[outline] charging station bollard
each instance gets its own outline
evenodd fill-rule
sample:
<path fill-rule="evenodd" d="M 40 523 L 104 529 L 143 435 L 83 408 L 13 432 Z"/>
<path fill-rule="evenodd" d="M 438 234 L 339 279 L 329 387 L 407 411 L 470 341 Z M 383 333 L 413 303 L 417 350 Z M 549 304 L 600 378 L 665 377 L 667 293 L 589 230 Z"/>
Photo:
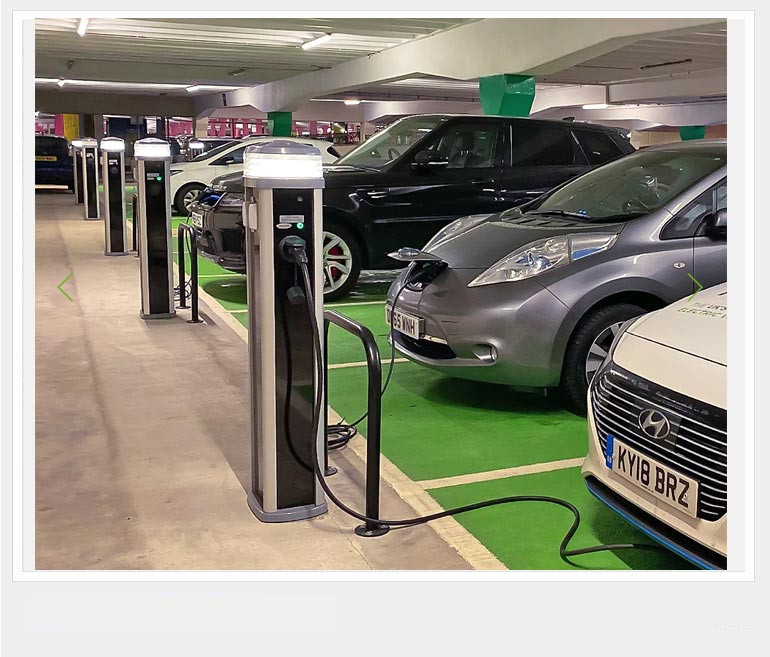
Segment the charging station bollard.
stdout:
<path fill-rule="evenodd" d="M 170 144 L 160 139 L 146 138 L 134 143 L 134 152 L 137 163 L 138 209 L 138 225 L 141 291 L 141 305 L 140 316 L 144 319 L 162 319 L 175 317 L 173 286 L 170 192 L 169 183 L 169 166 L 171 159 Z"/>
<path fill-rule="evenodd" d="M 122 139 L 115 137 L 106 137 L 100 141 L 102 164 L 102 170 L 105 242 L 105 255 L 128 255 L 127 244 L 127 229 L 125 195 L 125 172 L 124 161 L 125 143 Z"/>
<path fill-rule="evenodd" d="M 326 437 L 325 423 L 313 428 L 313 415 L 325 416 L 315 405 L 321 373 L 317 371 L 318 356 L 314 343 L 312 319 L 297 264 L 285 258 L 287 244 L 304 243 L 311 283 L 316 328 L 323 327 L 322 189 L 324 185 L 321 155 L 317 148 L 294 142 L 275 140 L 246 148 L 244 160 L 244 225 L 246 229 L 247 282 L 249 325 L 250 413 L 252 453 L 252 475 L 248 503 L 255 516 L 263 522 L 282 522 L 315 517 L 327 511 L 326 501 L 315 473 L 314 453 L 322 456 Z"/>
<path fill-rule="evenodd" d="M 75 200 L 77 204 L 83 204 L 83 168 L 82 159 L 83 139 L 74 139 L 71 143 L 73 158 L 74 180 Z"/>
<path fill-rule="evenodd" d="M 98 185 L 98 142 L 92 138 L 83 138 L 81 141 L 82 147 L 81 151 L 84 215 L 84 219 L 89 220 L 97 220 L 100 216 Z"/>

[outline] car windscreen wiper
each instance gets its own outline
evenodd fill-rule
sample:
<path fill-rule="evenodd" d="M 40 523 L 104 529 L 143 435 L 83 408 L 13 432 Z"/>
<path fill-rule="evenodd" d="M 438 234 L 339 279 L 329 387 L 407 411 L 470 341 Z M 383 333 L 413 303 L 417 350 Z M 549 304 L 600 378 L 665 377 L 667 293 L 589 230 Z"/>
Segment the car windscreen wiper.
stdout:
<path fill-rule="evenodd" d="M 592 217 L 584 213 L 574 212 L 558 209 L 553 209 L 551 210 L 534 210 L 528 211 L 524 214 L 535 215 L 554 215 L 579 219 L 587 221 L 591 221 Z"/>
<path fill-rule="evenodd" d="M 336 162 L 326 166 L 331 168 L 338 167 L 349 167 L 355 169 L 366 171 L 372 171 L 379 172 L 380 170 L 379 168 L 372 166 L 361 165 Z"/>

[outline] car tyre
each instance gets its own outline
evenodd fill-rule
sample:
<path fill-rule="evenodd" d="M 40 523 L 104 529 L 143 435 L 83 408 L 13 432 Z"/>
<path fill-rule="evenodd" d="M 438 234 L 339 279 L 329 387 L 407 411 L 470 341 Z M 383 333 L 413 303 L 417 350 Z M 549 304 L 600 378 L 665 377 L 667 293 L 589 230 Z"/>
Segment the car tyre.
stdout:
<path fill-rule="evenodd" d="M 360 275 L 362 263 L 362 255 L 358 241 L 350 230 L 343 226 L 334 222 L 325 221 L 323 231 L 324 235 L 322 248 L 324 256 L 324 302 L 332 302 L 347 296 L 356 284 Z M 343 267 L 348 271 L 342 271 Z"/>
<path fill-rule="evenodd" d="M 575 413 L 585 415 L 587 410 L 587 393 L 591 369 L 596 367 L 598 358 L 607 351 L 617 329 L 625 322 L 646 313 L 646 309 L 636 305 L 627 303 L 621 303 L 603 307 L 590 313 L 581 320 L 570 341 L 565 357 L 560 386 L 560 391 L 565 405 Z"/>
<path fill-rule="evenodd" d="M 184 185 L 178 190 L 174 199 L 174 207 L 178 214 L 189 214 L 190 210 L 185 204 L 185 198 L 193 194 L 195 197 L 191 202 L 195 200 L 205 188 L 205 186 L 198 183 L 189 183 Z"/>

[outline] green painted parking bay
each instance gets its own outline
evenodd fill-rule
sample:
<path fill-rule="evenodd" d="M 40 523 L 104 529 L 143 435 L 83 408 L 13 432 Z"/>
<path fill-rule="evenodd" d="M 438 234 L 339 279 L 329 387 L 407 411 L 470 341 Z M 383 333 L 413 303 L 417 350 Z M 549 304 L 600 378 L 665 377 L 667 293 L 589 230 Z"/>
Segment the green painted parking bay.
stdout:
<path fill-rule="evenodd" d="M 398 363 L 383 401 L 382 422 L 382 446 L 384 454 L 408 476 L 415 481 L 441 478 L 585 456 L 587 447 L 586 420 L 562 409 L 556 400 L 532 394 L 519 393 L 508 387 L 450 378 L 412 363 Z M 329 398 L 331 406 L 349 420 L 364 413 L 366 402 L 366 367 L 329 370 Z"/>
<path fill-rule="evenodd" d="M 584 568 L 589 569 L 646 569 L 669 570 L 694 569 L 692 565 L 670 552 L 660 549 L 637 549 L 595 553 L 572 557 L 573 567 L 559 557 L 559 546 L 574 517 L 569 510 L 555 505 L 539 502 L 518 502 L 487 508 L 458 515 L 456 519 L 491 551 L 509 569 L 528 570 Z M 493 498 L 517 495 L 538 495 L 559 497 L 574 504 L 582 514 L 580 528 L 568 547 L 573 548 L 622 543 L 654 545 L 653 541 L 594 498 L 585 487 L 579 467 L 487 481 L 451 487 L 429 490 L 430 495 L 445 509 Z"/>

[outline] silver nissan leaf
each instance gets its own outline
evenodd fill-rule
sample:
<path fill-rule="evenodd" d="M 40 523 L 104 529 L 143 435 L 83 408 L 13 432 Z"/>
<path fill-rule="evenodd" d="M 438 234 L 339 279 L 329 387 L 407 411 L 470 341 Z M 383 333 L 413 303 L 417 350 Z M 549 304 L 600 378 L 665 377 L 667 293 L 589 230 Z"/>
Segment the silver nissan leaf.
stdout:
<path fill-rule="evenodd" d="M 568 182 L 528 204 L 498 214 L 461 217 L 437 233 L 422 250 L 403 248 L 392 257 L 412 261 L 391 286 L 386 307 L 386 320 L 392 325 L 396 349 L 410 360 L 455 377 L 525 387 L 560 387 L 568 407 L 584 413 L 587 385 L 604 358 L 616 332 L 625 321 L 726 280 L 727 141 L 705 140 L 647 148 L 602 166 Z"/>

